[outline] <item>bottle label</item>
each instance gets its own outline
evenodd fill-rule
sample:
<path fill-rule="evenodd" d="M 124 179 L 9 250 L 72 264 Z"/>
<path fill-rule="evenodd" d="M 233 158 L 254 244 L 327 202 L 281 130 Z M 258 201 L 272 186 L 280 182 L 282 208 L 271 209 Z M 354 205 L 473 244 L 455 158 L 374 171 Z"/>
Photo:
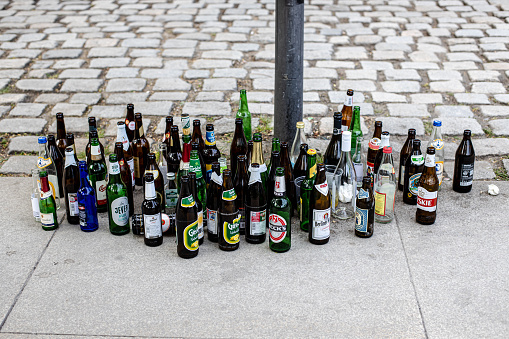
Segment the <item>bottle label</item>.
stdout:
<path fill-rule="evenodd" d="M 222 177 L 223 176 L 219 175 L 211 170 L 212 174 L 211 175 L 211 180 L 213 181 L 220 186 L 222 186 L 223 180 L 222 181 Z"/>
<path fill-rule="evenodd" d="M 316 240 L 323 240 L 329 238 L 330 234 L 330 215 L 331 209 L 329 208 L 325 210 L 319 210 L 313 209 L 313 213 L 312 238 Z"/>
<path fill-rule="evenodd" d="M 435 155 L 427 154 L 425 158 L 425 166 L 428 167 L 435 167 Z"/>
<path fill-rule="evenodd" d="M 126 119 L 126 126 L 128 126 L 129 130 L 134 131 L 135 129 L 135 121 L 130 121 Z"/>
<path fill-rule="evenodd" d="M 309 178 L 311 178 L 315 176 L 317 171 L 317 167 L 316 162 L 309 170 L 309 176 L 310 174 Z"/>
<path fill-rule="evenodd" d="M 171 140 L 171 135 L 168 131 L 168 133 L 165 133 L 165 137 L 164 140 L 166 143 L 166 140 Z"/>
<path fill-rule="evenodd" d="M 385 193 L 375 192 L 375 212 L 376 214 L 381 216 L 385 216 L 386 208 L 386 195 Z"/>
<path fill-rule="evenodd" d="M 158 213 L 154 215 L 144 215 L 145 238 L 149 239 L 158 238 L 162 236 L 162 232 L 161 215 L 162 214 Z"/>
<path fill-rule="evenodd" d="M 205 177 L 206 183 L 209 183 L 211 179 L 212 173 L 212 164 L 205 164 L 206 174 L 205 172 Z"/>
<path fill-rule="evenodd" d="M 445 143 L 444 143 L 442 139 L 434 139 L 432 142 L 432 146 L 437 150 L 441 150 L 444 146 Z"/>
<path fill-rule="evenodd" d="M 275 185 L 274 190 L 275 193 L 284 193 L 286 192 L 285 177 L 281 176 L 282 177 L 276 177 Z"/>
<path fill-rule="evenodd" d="M 140 126 L 139 129 L 139 133 L 140 137 L 143 137 L 144 135 L 144 131 L 143 126 Z"/>
<path fill-rule="evenodd" d="M 367 164 L 366 169 L 366 175 L 371 176 L 373 179 L 374 173 L 374 163 L 367 161 L 366 166 Z"/>
<path fill-rule="evenodd" d="M 182 117 L 181 118 L 182 125 L 183 131 L 183 135 L 189 135 L 190 133 L 190 117 L 188 116 L 184 116 Z"/>
<path fill-rule="evenodd" d="M 261 177 L 259 172 L 254 172 L 256 173 L 251 172 L 251 176 L 250 174 L 248 185 L 251 185 L 257 182 L 262 182 Z"/>
<path fill-rule="evenodd" d="M 91 156 L 96 156 L 101 154 L 100 150 L 100 146 L 98 145 L 92 145 L 91 148 Z M 94 159 L 93 157 L 92 159 Z"/>
<path fill-rule="evenodd" d="M 239 208 L 239 214 L 241 218 L 240 219 L 239 226 L 241 230 L 245 230 L 246 226 L 246 221 L 245 208 Z"/>
<path fill-rule="evenodd" d="M 240 214 L 233 220 L 232 224 L 228 222 L 227 221 L 223 222 L 223 237 L 225 241 L 229 244 L 235 244 L 239 242 L 240 238 Z"/>
<path fill-rule="evenodd" d="M 51 190 L 45 192 L 41 190 L 40 193 L 40 200 L 45 200 L 52 196 L 52 194 Z"/>
<path fill-rule="evenodd" d="M 135 173 L 134 160 L 133 158 L 127 161 L 130 170 L 132 182 L 132 186 L 135 186 Z"/>
<path fill-rule="evenodd" d="M 199 210 L 197 214 L 198 216 L 198 238 L 201 239 L 204 237 L 203 217 L 203 210 Z"/>
<path fill-rule="evenodd" d="M 300 207 L 299 210 L 299 219 L 302 224 L 303 218 L 303 210 L 302 201 L 302 197 L 300 197 L 299 206 Z"/>
<path fill-rule="evenodd" d="M 110 175 L 120 174 L 120 167 L 118 162 L 112 162 L 114 163 L 110 163 Z"/>
<path fill-rule="evenodd" d="M 344 132 L 344 131 L 348 131 L 348 126 L 344 125 L 341 126 L 341 131 Z"/>
<path fill-rule="evenodd" d="M 79 204 L 78 207 L 79 213 L 79 217 L 80 227 L 87 227 L 87 222 L 86 217 L 87 217 L 85 205 L 81 204 Z"/>
<path fill-rule="evenodd" d="M 353 106 L 353 96 L 351 96 L 347 95 L 345 101 L 344 105 L 347 106 Z"/>
<path fill-rule="evenodd" d="M 232 201 L 236 199 L 237 197 L 236 193 L 234 188 L 232 188 L 232 189 L 224 191 L 223 190 L 222 199 L 228 201 Z"/>
<path fill-rule="evenodd" d="M 419 166 L 423 164 L 424 162 L 424 157 L 421 153 L 421 155 L 413 155 L 411 156 L 411 160 L 412 164 Z"/>
<path fill-rule="evenodd" d="M 70 216 L 77 216 L 79 215 L 78 202 L 77 193 L 68 193 L 68 197 L 69 209 Z"/>
<path fill-rule="evenodd" d="M 216 143 L 214 131 L 206 131 L 206 134 L 205 145 L 210 146 L 216 145 Z"/>
<path fill-rule="evenodd" d="M 134 172 L 134 177 L 139 179 L 140 177 L 140 170 L 139 161 L 139 157 L 135 156 L 133 158 L 133 168 L 134 166 L 133 174 Z"/>
<path fill-rule="evenodd" d="M 285 238 L 287 234 L 287 224 L 286 220 L 282 217 L 276 214 L 270 214 L 269 219 L 269 232 L 270 240 L 275 243 L 277 243 L 282 242 Z"/>
<path fill-rule="evenodd" d="M 39 199 L 36 193 L 32 193 L 31 197 L 31 201 L 32 205 L 33 213 L 34 218 L 40 218 L 40 214 Z"/>
<path fill-rule="evenodd" d="M 218 231 L 217 226 L 217 211 L 213 210 L 211 210 L 207 208 L 207 224 L 208 232 L 213 234 L 216 235 Z"/>
<path fill-rule="evenodd" d="M 190 251 L 194 251 L 198 250 L 199 246 L 199 237 L 198 224 L 198 220 L 195 221 L 184 228 L 183 239 L 183 243 L 185 248 Z"/>
<path fill-rule="evenodd" d="M 166 188 L 165 193 L 166 208 L 175 208 L 177 204 L 178 200 L 178 193 L 177 189 L 167 189 Z"/>
<path fill-rule="evenodd" d="M 100 180 L 102 181 L 97 181 L 95 184 L 96 191 L 97 203 L 99 205 L 103 205 L 107 204 L 107 199 L 106 190 L 107 184 L 105 180 Z"/>
<path fill-rule="evenodd" d="M 261 210 L 263 211 L 256 211 L 258 212 L 252 211 L 250 213 L 250 235 L 254 236 L 261 235 L 265 234 L 267 225 L 266 220 L 266 210 Z"/>
<path fill-rule="evenodd" d="M 181 202 L 181 206 L 184 207 L 192 207 L 196 204 L 195 203 L 194 199 L 192 195 L 188 195 L 190 196 L 184 197 L 182 198 Z"/>
<path fill-rule="evenodd" d="M 420 177 L 422 173 L 418 173 L 413 175 L 409 178 L 409 190 L 412 195 L 417 195 L 418 191 L 418 186 L 420 178 Z"/>
<path fill-rule="evenodd" d="M 355 220 L 355 229 L 356 231 L 365 233 L 367 232 L 368 224 L 368 209 L 363 209 L 356 207 Z"/>
<path fill-rule="evenodd" d="M 421 185 L 418 189 L 417 204 L 417 208 L 428 212 L 432 212 L 436 211 L 437 205 L 437 201 L 438 191 L 434 191 L 430 192 L 423 187 Z"/>
<path fill-rule="evenodd" d="M 42 226 L 49 227 L 54 226 L 55 224 L 54 216 L 53 213 L 41 213 L 41 220 Z"/>
<path fill-rule="evenodd" d="M 37 160 L 37 167 L 40 169 L 46 168 L 48 166 L 52 164 L 52 162 L 51 158 L 47 158 L 39 157 Z"/>
<path fill-rule="evenodd" d="M 472 164 L 461 164 L 460 167 L 460 186 L 471 186 L 473 181 L 474 171 L 474 163 L 470 163 Z"/>
<path fill-rule="evenodd" d="M 156 170 L 145 170 L 145 174 L 150 173 L 152 173 L 154 178 L 154 182 L 159 176 L 159 172 L 156 168 Z"/>
<path fill-rule="evenodd" d="M 403 185 L 404 185 L 405 170 L 405 166 L 402 164 L 400 164 L 400 184 Z"/>
<path fill-rule="evenodd" d="M 443 171 L 444 165 L 443 161 L 438 161 L 435 163 L 436 173 L 439 180 L 439 185 L 441 185 L 443 177 Z"/>
<path fill-rule="evenodd" d="M 359 190 L 358 197 L 356 198 L 360 199 L 369 198 L 369 191 L 367 191 L 362 188 Z"/>
<path fill-rule="evenodd" d="M 196 180 L 198 180 L 202 178 L 203 176 L 199 159 L 198 158 L 196 159 L 191 159 L 190 162 L 190 172 L 192 172 L 196 173 Z"/>
<path fill-rule="evenodd" d="M 129 207 L 128 198 L 124 196 L 125 197 L 120 197 L 116 199 L 112 202 L 110 207 L 111 211 L 112 218 L 115 224 L 119 226 L 126 226 L 129 220 Z"/>
<path fill-rule="evenodd" d="M 381 140 L 380 139 L 375 137 L 376 138 L 372 138 L 369 142 L 369 148 L 373 150 L 378 150 L 380 147 Z"/>
<path fill-rule="evenodd" d="M 363 170 L 363 163 L 353 163 L 356 176 L 357 182 L 362 182 Z"/>
<path fill-rule="evenodd" d="M 327 196 L 329 192 L 329 187 L 327 181 L 323 182 L 325 183 L 315 185 L 315 187 L 322 195 Z"/>

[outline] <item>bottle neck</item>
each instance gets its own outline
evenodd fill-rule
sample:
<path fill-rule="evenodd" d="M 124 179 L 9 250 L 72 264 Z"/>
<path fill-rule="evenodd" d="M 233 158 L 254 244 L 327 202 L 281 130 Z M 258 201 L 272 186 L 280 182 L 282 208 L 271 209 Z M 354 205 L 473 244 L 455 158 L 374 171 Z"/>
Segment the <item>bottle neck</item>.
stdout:
<path fill-rule="evenodd" d="M 387 147 L 390 146 L 390 137 L 388 136 L 382 136 L 381 142 L 380 145 L 380 149 L 383 149 L 383 147 Z"/>
<path fill-rule="evenodd" d="M 240 100 L 239 111 L 248 111 L 248 105 L 246 92 L 241 92 L 240 96 Z"/>
<path fill-rule="evenodd" d="M 176 132 L 172 134 L 172 137 L 171 152 L 181 152 L 180 141 L 178 133 L 177 134 Z"/>
<path fill-rule="evenodd" d="M 242 124 L 236 124 L 235 133 L 235 139 L 241 138 L 245 138 L 244 135 Z"/>
<path fill-rule="evenodd" d="M 64 168 L 66 168 L 70 166 L 77 166 L 76 161 L 74 154 L 74 151 L 68 152 L 66 150 L 65 155 L 65 163 Z"/>
<path fill-rule="evenodd" d="M 279 197 L 283 197 L 284 196 L 286 192 L 285 177 L 283 176 L 276 176 L 275 184 L 274 189 L 274 195 Z"/>
<path fill-rule="evenodd" d="M 264 164 L 262 149 L 262 142 L 260 141 L 256 141 L 254 142 L 253 143 L 253 152 L 251 158 L 251 163 L 258 163 L 260 166 Z"/>
<path fill-rule="evenodd" d="M 86 187 L 88 184 L 89 186 L 88 177 L 88 173 L 86 168 L 80 168 L 80 186 L 82 187 Z"/>
<path fill-rule="evenodd" d="M 424 162 L 425 167 L 427 167 L 435 169 L 435 154 L 426 154 L 425 163 Z"/>
<path fill-rule="evenodd" d="M 316 174 L 317 169 L 316 160 L 316 156 L 307 155 L 307 167 L 308 165 L 307 176 L 309 178 L 313 178 Z"/>
<path fill-rule="evenodd" d="M 115 162 L 110 162 L 109 167 L 109 182 L 112 183 L 117 183 L 120 179 L 120 169 L 119 162 L 117 161 Z"/>
<path fill-rule="evenodd" d="M 143 126 L 142 121 L 140 118 L 139 120 L 135 120 L 136 124 L 135 125 L 135 138 L 138 139 L 144 137 L 144 130 Z"/>
<path fill-rule="evenodd" d="M 154 181 L 149 181 L 151 182 L 145 182 L 145 199 L 147 200 L 151 200 L 156 198 L 156 193 Z"/>
<path fill-rule="evenodd" d="M 117 133 L 117 137 L 116 141 L 118 142 L 122 142 L 123 146 L 123 148 L 126 152 L 128 149 L 130 144 L 127 135 L 125 125 L 118 125 Z"/>
<path fill-rule="evenodd" d="M 47 150 L 47 143 L 42 143 L 44 144 L 39 144 L 39 157 L 46 158 L 44 159 L 49 158 L 49 156 Z"/>
<path fill-rule="evenodd" d="M 360 125 L 360 111 L 356 110 L 353 112 L 353 116 L 351 126 L 351 130 L 361 130 Z"/>
<path fill-rule="evenodd" d="M 50 191 L 48 179 L 48 176 L 44 176 L 46 177 L 40 177 L 41 190 L 44 194 L 45 193 Z"/>
<path fill-rule="evenodd" d="M 66 139 L 66 135 L 65 126 L 63 119 L 57 119 L 57 139 Z"/>

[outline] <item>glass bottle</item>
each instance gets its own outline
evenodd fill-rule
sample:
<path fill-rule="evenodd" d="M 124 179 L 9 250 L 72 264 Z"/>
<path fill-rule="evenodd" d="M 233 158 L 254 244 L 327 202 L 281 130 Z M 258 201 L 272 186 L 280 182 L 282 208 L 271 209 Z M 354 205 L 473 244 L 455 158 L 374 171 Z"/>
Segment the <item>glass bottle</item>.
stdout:
<path fill-rule="evenodd" d="M 202 154 L 205 147 L 205 143 L 201 132 L 201 123 L 199 119 L 195 119 L 194 121 L 193 119 L 193 125 L 192 142 L 196 142 L 198 143 L 198 147 L 199 153 L 201 153 Z"/>
<path fill-rule="evenodd" d="M 126 114 L 125 123 L 126 128 L 126 132 L 129 142 L 132 142 L 134 138 L 136 126 L 135 125 L 135 121 L 134 106 L 131 102 L 131 104 L 127 104 Z"/>
<path fill-rule="evenodd" d="M 60 151 L 56 144 L 55 136 L 50 134 L 47 139 L 48 152 L 52 160 L 55 165 L 57 171 L 57 175 L 59 192 L 59 197 L 63 197 L 64 195 L 62 183 L 64 164 L 64 159 L 63 155 Z"/>
<path fill-rule="evenodd" d="M 247 155 L 247 141 L 243 131 L 243 120 L 239 118 L 235 118 L 235 131 L 232 142 L 230 150 L 230 167 L 233 175 L 237 172 L 237 155 Z"/>
<path fill-rule="evenodd" d="M 444 150 L 445 152 L 444 146 L 445 144 L 443 140 L 441 131 L 442 121 L 435 119 L 433 121 L 433 128 L 430 139 L 428 143 L 427 147 L 432 146 L 434 147 L 436 152 L 435 155 L 435 161 L 436 171 L 439 182 L 439 187 L 441 186 L 443 178 L 444 161 L 445 155 Z"/>
<path fill-rule="evenodd" d="M 47 173 L 49 185 L 53 195 L 55 202 L 57 210 L 60 209 L 60 189 L 59 191 L 60 182 L 58 181 L 57 170 L 55 165 L 48 151 L 47 146 L 47 140 L 44 136 L 38 138 L 39 148 L 39 154 L 36 166 L 40 171 L 44 170 Z"/>
<path fill-rule="evenodd" d="M 104 156 L 105 153 L 103 144 L 100 142 L 98 133 L 97 124 L 95 117 L 90 117 L 88 118 L 89 128 L 89 140 L 87 144 L 85 150 L 85 154 L 87 163 L 87 167 L 90 163 L 91 151 L 91 142 L 92 138 L 97 138 L 99 142 L 99 145 L 101 150 L 101 154 L 103 154 L 103 161 L 106 162 Z"/>
<path fill-rule="evenodd" d="M 414 139 L 412 142 L 412 152 L 407 158 L 405 166 L 405 178 L 403 194 L 403 200 L 406 204 L 415 205 L 417 204 L 418 183 L 422 172 L 424 168 L 424 156 L 423 156 L 420 148 L 421 142 L 419 139 Z"/>
<path fill-rule="evenodd" d="M 269 202 L 272 201 L 274 190 L 269 188 L 275 187 L 274 186 L 276 177 L 276 169 L 281 166 L 280 165 L 280 151 L 272 151 L 271 156 L 271 161 L 272 165 L 267 180 L 266 188 L 267 200 L 268 205 L 270 205 Z"/>
<path fill-rule="evenodd" d="M 371 184 L 371 177 L 366 175 L 363 179 L 363 185 L 359 192 L 356 202 L 355 225 L 355 236 L 363 238 L 368 238 L 373 235 L 374 223 L 374 210 L 375 206 Z"/>
<path fill-rule="evenodd" d="M 254 143 L 253 140 L 249 140 L 248 143 L 248 149 L 246 155 L 246 159 L 247 163 L 246 164 L 249 170 L 248 170 L 250 173 L 250 168 L 251 160 L 253 152 Z M 254 135 L 253 136 L 254 138 Z"/>
<path fill-rule="evenodd" d="M 224 170 L 227 169 L 227 161 L 225 157 L 220 157 L 218 161 L 220 165 L 220 171 L 222 174 Z"/>
<path fill-rule="evenodd" d="M 363 136 L 363 134 L 361 129 L 360 120 L 360 108 L 359 106 L 355 106 L 353 112 L 353 118 L 349 129 L 347 130 L 351 132 L 351 149 L 355 150 L 355 148 L 357 143 L 356 139 Z"/>
<path fill-rule="evenodd" d="M 285 142 L 281 142 L 281 153 L 280 166 L 284 168 L 286 184 L 286 193 L 291 203 L 290 209 L 291 213 L 291 217 L 293 217 L 293 210 L 297 207 L 296 193 L 296 189 L 294 181 L 293 173 L 290 161 L 289 154 L 289 145 Z"/>
<path fill-rule="evenodd" d="M 237 195 L 236 203 L 238 208 L 241 219 L 240 220 L 240 235 L 245 235 L 246 221 L 245 200 L 247 193 L 247 189 L 249 181 L 246 164 L 246 160 L 247 160 L 245 155 L 239 155 L 237 158 L 237 172 L 234 178 L 233 184 Z"/>
<path fill-rule="evenodd" d="M 67 147 L 72 147 L 73 149 L 74 154 L 76 162 L 77 164 L 79 161 L 77 155 L 76 147 L 74 139 L 74 134 L 72 133 L 67 133 L 66 136 L 66 141 Z"/>
<path fill-rule="evenodd" d="M 399 174 L 398 185 L 398 189 L 403 192 L 404 186 L 405 175 L 404 173 L 406 160 L 411 153 L 412 151 L 412 143 L 415 138 L 416 133 L 416 129 L 409 129 L 408 132 L 408 136 L 400 152 Z"/>
<path fill-rule="evenodd" d="M 193 197 L 194 200 L 196 204 L 197 209 L 198 221 L 198 235 L 199 245 L 203 244 L 204 240 L 204 224 L 203 211 L 204 209 L 202 204 L 198 196 L 197 189 L 196 173 L 194 172 L 189 172 L 188 177 L 189 175 L 189 183 Z"/>
<path fill-rule="evenodd" d="M 190 160 L 190 172 L 196 173 L 196 184 L 197 196 L 200 201 L 203 208 L 203 213 L 206 213 L 206 198 L 207 200 L 206 191 L 206 184 L 205 179 L 203 176 L 202 168 L 199 157 L 199 154 L 197 150 L 192 150 Z"/>
<path fill-rule="evenodd" d="M 127 195 L 129 206 L 129 216 L 133 215 L 135 210 L 133 196 L 133 189 L 131 172 L 129 167 L 125 160 L 124 155 L 125 155 L 123 145 L 121 142 L 115 142 L 115 148 L 114 153 L 116 154 L 121 176 L 122 182 L 126 185 L 127 189 Z"/>
<path fill-rule="evenodd" d="M 374 182 L 375 216 L 375 220 L 380 223 L 389 223 L 393 220 L 394 216 L 395 196 L 397 188 L 397 179 L 395 173 L 392 155 L 392 147 L 388 146 L 384 146 L 382 151 L 383 155 L 381 163 L 376 173 Z"/>
<path fill-rule="evenodd" d="M 267 186 L 267 178 L 268 174 L 266 164 L 265 166 L 265 161 L 263 157 L 262 138 L 262 133 L 253 133 L 253 149 L 250 163 L 255 163 L 259 164 L 259 171 L 264 189 L 265 190 Z M 249 165 L 248 167 L 250 172 Z"/>
<path fill-rule="evenodd" d="M 377 138 L 381 140 L 382 136 L 382 125 L 383 127 L 382 121 L 378 120 L 376 122 L 375 120 L 375 125 L 374 132 L 372 138 Z"/>
<path fill-rule="evenodd" d="M 385 131 L 383 131 L 381 136 L 381 140 L 379 148 L 375 158 L 373 175 L 377 175 L 379 167 L 382 161 L 383 155 L 383 148 L 386 147 L 390 147 L 390 136 L 389 132 Z"/>
<path fill-rule="evenodd" d="M 345 131 L 350 130 L 351 124 L 352 118 L 353 120 L 352 114 L 353 98 L 354 92 L 351 88 L 347 90 L 347 95 L 341 112 L 342 116 L 342 131 Z"/>
<path fill-rule="evenodd" d="M 308 144 L 304 143 L 305 144 L 301 144 L 299 157 L 297 159 L 294 165 L 293 173 L 295 181 L 299 180 L 298 179 L 298 178 L 305 177 L 307 172 L 307 163 L 306 159 L 308 148 Z"/>
<path fill-rule="evenodd" d="M 265 191 L 260 174 L 260 166 L 256 163 L 252 163 L 250 176 L 245 199 L 246 228 L 245 233 L 246 242 L 257 244 L 265 242 L 266 237 L 267 219 L 266 210 L 267 212 L 267 204 Z"/>
<path fill-rule="evenodd" d="M 58 228 L 58 220 L 56 204 L 50 188 L 48 178 L 48 173 L 44 170 L 39 171 L 39 178 L 41 185 L 41 190 L 39 204 L 40 215 L 41 217 L 41 222 L 43 230 L 49 231 Z"/>
<path fill-rule="evenodd" d="M 184 143 L 182 156 L 182 160 L 180 162 L 180 167 L 177 174 L 177 185 L 180 181 L 181 183 L 181 178 L 186 175 L 188 175 L 190 168 L 190 159 L 191 145 L 188 143 Z M 177 188 L 180 190 L 180 187 Z"/>
<path fill-rule="evenodd" d="M 358 137 L 356 143 L 355 150 L 354 154 L 352 158 L 352 162 L 354 167 L 357 181 L 357 189 L 360 189 L 362 186 L 362 181 L 364 170 L 364 164 L 365 162 L 363 148 L 363 137 Z"/>
<path fill-rule="evenodd" d="M 109 154 L 109 178 L 106 192 L 108 203 L 108 216 L 110 232 L 115 235 L 123 235 L 129 233 L 130 229 L 129 220 L 129 206 L 127 185 L 122 181 L 120 168 L 116 154 Z"/>
<path fill-rule="evenodd" d="M 334 128 L 332 137 L 324 155 L 324 164 L 330 166 L 334 168 L 336 167 L 339 161 L 341 153 L 341 130 L 337 128 Z"/>
<path fill-rule="evenodd" d="M 124 156 L 122 157 L 127 164 L 131 178 L 130 183 L 131 181 L 131 190 L 133 190 L 135 186 L 135 171 L 134 166 L 133 149 L 131 143 L 128 138 L 127 132 L 126 131 L 126 127 L 125 123 L 121 121 L 122 122 L 117 122 L 117 137 L 116 142 L 121 142 L 123 147 Z"/>
<path fill-rule="evenodd" d="M 80 161 L 78 165 L 80 172 L 80 187 L 78 191 L 78 203 L 79 215 L 80 227 L 82 231 L 87 232 L 92 232 L 98 229 L 98 220 L 96 200 L 96 195 L 94 190 L 90 184 L 88 180 L 87 165 L 85 161 Z"/>
<path fill-rule="evenodd" d="M 168 151 L 167 160 L 168 172 L 178 173 L 180 166 L 182 158 L 182 151 L 180 143 L 178 126 L 171 126 L 171 145 Z"/>
<path fill-rule="evenodd" d="M 328 182 L 327 182 L 325 165 L 321 163 L 317 165 L 317 170 L 313 187 L 311 194 L 309 213 L 309 241 L 314 244 L 319 245 L 325 244 L 329 242 L 330 236 L 331 204 L 331 199 Z"/>
<path fill-rule="evenodd" d="M 463 139 L 458 148 L 455 154 L 455 163 L 453 181 L 453 190 L 459 193 L 467 193 L 471 191 L 473 182 L 475 158 L 475 153 L 471 139 L 471 130 L 464 130 Z"/>
<path fill-rule="evenodd" d="M 62 184 L 64 188 L 64 196 L 66 207 L 66 213 L 67 221 L 71 224 L 79 224 L 79 210 L 77 193 L 80 185 L 79 172 L 78 166 L 74 152 L 73 147 L 67 147 L 65 151 L 65 165 Z"/>
<path fill-rule="evenodd" d="M 166 143 L 163 142 L 159 144 L 159 151 L 158 166 L 164 180 L 164 186 L 168 185 L 167 184 L 167 171 L 168 167 L 167 162 L 167 147 Z"/>
<path fill-rule="evenodd" d="M 300 121 L 295 124 L 297 128 L 296 132 L 292 145 L 290 153 L 290 158 L 292 169 L 300 153 L 300 145 L 304 143 L 307 143 L 307 139 L 304 132 L 304 122 Z"/>
<path fill-rule="evenodd" d="M 380 147 L 381 140 L 379 138 L 373 137 L 369 142 L 367 155 L 366 162 L 366 175 L 370 176 L 372 179 L 372 183 L 373 181 L 375 172 L 374 171 L 376 156 Z"/>
<path fill-rule="evenodd" d="M 199 160 L 199 164 L 201 168 L 201 171 L 202 175 L 205 175 L 206 171 L 205 163 L 203 159 L 201 151 L 199 149 L 198 143 L 193 141 L 191 143 L 191 152 L 196 151 Z M 203 180 L 205 181 L 205 177 Z"/>
<path fill-rule="evenodd" d="M 145 185 L 144 194 L 145 198 L 142 204 L 142 211 L 144 223 L 144 244 L 151 247 L 159 246 L 163 243 L 161 213 L 161 208 L 159 204 L 159 199 L 157 198 L 157 194 L 154 183 L 153 173 L 144 173 L 144 179 Z"/>
<path fill-rule="evenodd" d="M 299 215 L 300 223 L 300 227 L 303 231 L 308 232 L 309 228 L 310 205 L 311 193 L 313 189 L 314 185 L 317 166 L 316 161 L 316 150 L 310 148 L 307 152 L 307 160 L 308 166 L 306 179 L 302 182 L 300 190 L 300 211 Z"/>
<path fill-rule="evenodd" d="M 134 138 L 132 142 L 134 163 L 135 183 L 136 185 L 141 186 L 143 185 L 143 180 L 146 167 L 148 159 L 148 155 L 150 152 L 150 145 L 148 141 L 145 136 L 144 131 L 142 120 L 142 113 L 135 113 L 135 129 Z"/>
<path fill-rule="evenodd" d="M 182 177 L 180 185 L 181 189 L 176 209 L 176 230 L 177 252 L 178 255 L 183 258 L 192 258 L 197 256 L 199 252 L 198 225 L 198 211 L 190 186 L 188 175 Z"/>
<path fill-rule="evenodd" d="M 238 118 L 242 119 L 243 125 L 244 137 L 245 135 L 246 142 L 250 140 L 251 140 L 252 130 L 251 118 L 251 114 L 248 108 L 248 105 L 246 91 L 247 90 L 243 89 L 241 90 L 240 91 L 240 99 L 239 110 L 237 111 L 236 118 Z"/>
<path fill-rule="evenodd" d="M 106 165 L 101 154 L 99 143 L 97 138 L 93 138 L 91 142 L 92 143 L 91 150 L 91 159 L 89 167 L 89 179 L 91 184 L 95 191 L 96 196 L 97 208 L 97 213 L 106 212 L 108 207 L 107 203 L 106 188 L 107 184 L 106 179 L 107 172 L 106 171 Z"/>
<path fill-rule="evenodd" d="M 239 248 L 240 234 L 240 216 L 236 200 L 237 196 L 233 184 L 231 171 L 227 169 L 223 170 L 222 200 L 219 207 L 218 229 L 219 227 L 218 236 L 218 240 L 219 248 L 224 251 L 232 251 Z"/>
<path fill-rule="evenodd" d="M 434 146 L 429 146 L 427 149 L 427 153 L 423 172 L 419 179 L 418 188 L 417 201 L 416 220 L 419 224 L 430 225 L 435 222 L 437 213 L 437 199 L 439 187 L 439 179 L 436 172 L 435 161 L 435 155 L 436 151 Z"/>
<path fill-rule="evenodd" d="M 145 169 L 145 173 L 151 173 L 153 176 L 153 184 L 155 188 L 158 201 L 158 205 L 162 212 L 164 212 L 165 203 L 164 199 L 165 195 L 165 188 L 163 176 L 156 162 L 156 157 L 154 153 L 149 153 L 147 160 L 147 164 Z"/>
<path fill-rule="evenodd" d="M 291 246 L 291 209 L 292 209 L 290 200 L 286 194 L 286 190 L 285 169 L 279 166 L 276 170 L 276 178 L 274 188 L 274 197 L 271 201 L 269 219 L 269 248 L 275 252 L 285 252 L 289 250 Z"/>
<path fill-rule="evenodd" d="M 208 237 L 209 241 L 214 242 L 218 242 L 218 212 L 222 196 L 222 177 L 220 171 L 220 166 L 218 161 L 212 163 L 212 173 L 208 188 L 207 189 L 207 227 Z"/>
<path fill-rule="evenodd" d="M 181 114 L 181 121 L 183 134 L 182 135 L 182 139 L 184 144 L 186 143 L 190 143 L 192 139 L 191 136 L 190 119 L 189 114 L 183 113 L 185 114 Z"/>
<path fill-rule="evenodd" d="M 57 131 L 56 144 L 58 148 L 60 151 L 60 153 L 64 155 L 67 147 L 68 146 L 66 136 L 66 131 L 64 119 L 64 116 L 62 112 L 58 112 L 57 114 L 56 112 Z"/>
<path fill-rule="evenodd" d="M 205 147 L 203 151 L 203 159 L 205 163 L 206 175 L 205 177 L 207 185 L 208 185 L 211 179 L 212 173 L 212 164 L 218 161 L 221 156 L 221 154 L 216 145 L 215 135 L 214 130 L 214 124 L 206 124 L 206 130 Z"/>
<path fill-rule="evenodd" d="M 277 151 L 280 152 L 280 142 L 279 138 L 272 138 L 271 155 L 273 151 Z M 269 159 L 269 163 L 267 167 L 267 173 L 270 173 L 271 169 L 271 163 L 272 159 Z M 268 191 L 273 191 L 270 189 L 268 189 Z"/>
<path fill-rule="evenodd" d="M 33 186 L 32 188 L 31 199 L 33 214 L 34 219 L 38 222 L 42 221 L 41 220 L 39 204 L 40 197 L 39 180 L 39 172 L 40 172 L 38 168 L 31 170 L 32 182 Z"/>
<path fill-rule="evenodd" d="M 167 184 L 165 190 L 165 198 L 166 208 L 165 210 L 170 220 L 170 225 L 168 230 L 163 234 L 168 235 L 175 235 L 176 219 L 176 208 L 179 196 L 178 197 L 178 193 L 175 173 L 169 172 L 167 175 Z"/>
<path fill-rule="evenodd" d="M 165 132 L 163 141 L 166 145 L 167 146 L 167 150 L 170 150 L 172 144 L 171 129 L 172 125 L 173 127 L 173 117 L 171 116 L 167 116 L 165 119 Z"/>
<path fill-rule="evenodd" d="M 342 134 L 342 151 L 340 161 L 337 166 L 334 175 L 331 187 L 331 195 L 332 213 L 334 217 L 341 219 L 346 219 L 353 218 L 355 214 L 355 203 L 357 191 L 356 176 L 351 159 L 350 151 L 351 144 L 350 140 L 351 136 L 351 131 L 344 131 Z"/>

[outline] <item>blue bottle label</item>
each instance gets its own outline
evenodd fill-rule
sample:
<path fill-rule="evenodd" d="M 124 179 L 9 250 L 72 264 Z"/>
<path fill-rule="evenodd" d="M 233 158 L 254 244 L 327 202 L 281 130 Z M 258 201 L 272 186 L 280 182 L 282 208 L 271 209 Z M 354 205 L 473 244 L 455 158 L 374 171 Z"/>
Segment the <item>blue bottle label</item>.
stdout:
<path fill-rule="evenodd" d="M 355 224 L 355 229 L 359 232 L 367 233 L 368 219 L 368 209 L 361 209 L 357 207 L 356 209 Z"/>
<path fill-rule="evenodd" d="M 206 133 L 206 137 L 205 144 L 208 146 L 212 146 L 216 144 L 215 136 L 214 131 L 207 131 Z"/>

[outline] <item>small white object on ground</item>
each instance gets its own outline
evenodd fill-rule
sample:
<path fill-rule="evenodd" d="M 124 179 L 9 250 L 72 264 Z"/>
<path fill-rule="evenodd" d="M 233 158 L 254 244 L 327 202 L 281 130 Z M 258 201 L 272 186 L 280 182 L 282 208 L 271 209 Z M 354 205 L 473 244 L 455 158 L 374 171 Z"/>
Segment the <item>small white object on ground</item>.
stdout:
<path fill-rule="evenodd" d="M 488 186 L 488 193 L 491 195 L 495 196 L 499 194 L 499 189 L 496 185 L 492 184 L 491 184 L 489 185 Z"/>

